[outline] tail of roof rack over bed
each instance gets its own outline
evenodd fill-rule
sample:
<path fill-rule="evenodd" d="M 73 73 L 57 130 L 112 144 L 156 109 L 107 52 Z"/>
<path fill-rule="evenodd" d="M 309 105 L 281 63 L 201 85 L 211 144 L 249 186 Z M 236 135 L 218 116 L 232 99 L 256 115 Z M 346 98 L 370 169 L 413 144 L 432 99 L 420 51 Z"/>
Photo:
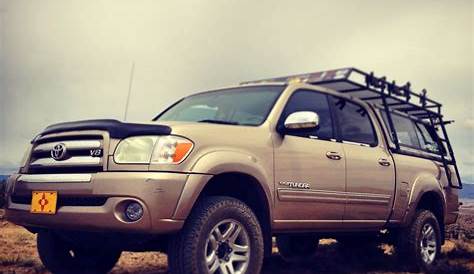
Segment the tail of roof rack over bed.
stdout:
<path fill-rule="evenodd" d="M 367 102 L 379 105 L 383 107 L 387 115 L 388 126 L 396 147 L 395 150 L 400 153 L 400 146 L 391 115 L 391 111 L 398 111 L 429 123 L 435 128 L 440 127 L 442 131 L 443 137 L 437 138 L 439 148 L 447 147 L 450 157 L 449 161 L 441 149 L 439 155 L 447 174 L 449 185 L 454 188 L 462 188 L 462 184 L 453 151 L 446 130 L 445 125 L 453 121 L 443 121 L 443 116 L 441 112 L 441 104 L 431 99 L 427 98 L 425 88 L 419 93 L 412 92 L 410 81 L 403 85 L 397 85 L 395 81 L 388 81 L 386 77 L 375 77 L 373 73 L 367 73 L 355 68 L 345 68 L 341 69 L 288 76 L 245 82 L 241 84 L 253 84 L 269 82 L 288 82 L 297 81 L 325 87 L 360 99 Z M 453 184 L 451 173 L 449 167 L 450 163 L 454 166 L 458 184 Z"/>

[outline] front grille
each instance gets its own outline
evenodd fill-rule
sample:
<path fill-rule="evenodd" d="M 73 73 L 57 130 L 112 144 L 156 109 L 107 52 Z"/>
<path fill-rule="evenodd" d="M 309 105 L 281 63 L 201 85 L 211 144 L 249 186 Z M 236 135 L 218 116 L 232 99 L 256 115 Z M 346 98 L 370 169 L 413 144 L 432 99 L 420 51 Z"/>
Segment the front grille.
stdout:
<path fill-rule="evenodd" d="M 102 206 L 107 202 L 107 197 L 99 196 L 101 197 L 82 197 L 66 196 L 62 196 L 64 197 L 58 196 L 57 207 L 59 208 L 65 206 Z M 14 203 L 27 205 L 31 204 L 32 196 L 30 195 L 12 195 L 10 200 Z"/>
<path fill-rule="evenodd" d="M 68 134 L 56 136 L 43 136 L 34 143 L 29 163 L 28 168 L 28 174 L 76 173 L 94 173 L 104 170 L 104 139 L 102 135 L 67 135 Z M 65 150 L 65 154 L 59 153 L 61 157 L 53 158 L 53 149 L 60 144 Z"/>

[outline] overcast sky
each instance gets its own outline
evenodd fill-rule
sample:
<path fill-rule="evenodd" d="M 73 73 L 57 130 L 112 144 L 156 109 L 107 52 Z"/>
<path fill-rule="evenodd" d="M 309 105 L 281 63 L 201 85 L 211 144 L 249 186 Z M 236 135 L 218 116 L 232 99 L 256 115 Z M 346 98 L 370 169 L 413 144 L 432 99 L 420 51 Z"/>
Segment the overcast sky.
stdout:
<path fill-rule="evenodd" d="M 63 1 L 0 1 L 0 169 L 10 169 L 18 165 L 27 144 L 35 134 L 49 124 L 64 121 L 92 118 L 123 118 L 131 66 L 135 61 L 135 70 L 129 112 L 129 120 L 148 120 L 165 107 L 181 97 L 197 91 L 230 85 L 246 80 L 352 66 L 394 79 L 401 84 L 410 80 L 415 91 L 427 88 L 429 97 L 441 101 L 448 118 L 457 120 L 448 128 L 458 157 L 463 176 L 473 181 L 474 161 L 473 58 L 473 1 L 286 1 Z"/>

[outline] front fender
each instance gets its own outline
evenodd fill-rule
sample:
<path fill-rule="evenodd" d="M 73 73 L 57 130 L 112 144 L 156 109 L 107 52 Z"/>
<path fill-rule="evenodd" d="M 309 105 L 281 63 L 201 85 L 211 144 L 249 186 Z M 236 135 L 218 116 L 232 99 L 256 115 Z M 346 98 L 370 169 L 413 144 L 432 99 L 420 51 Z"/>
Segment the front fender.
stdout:
<path fill-rule="evenodd" d="M 273 195 L 270 188 L 273 184 L 273 177 L 271 161 L 260 160 L 253 155 L 242 152 L 229 150 L 223 151 L 216 151 L 205 154 L 201 158 L 197 160 L 192 169 L 192 173 L 189 177 L 185 185 L 183 190 L 173 217 L 174 219 L 183 220 L 187 218 L 199 196 L 206 185 L 213 176 L 225 173 L 242 173 L 254 177 L 260 184 L 265 193 L 268 202 L 273 201 Z"/>

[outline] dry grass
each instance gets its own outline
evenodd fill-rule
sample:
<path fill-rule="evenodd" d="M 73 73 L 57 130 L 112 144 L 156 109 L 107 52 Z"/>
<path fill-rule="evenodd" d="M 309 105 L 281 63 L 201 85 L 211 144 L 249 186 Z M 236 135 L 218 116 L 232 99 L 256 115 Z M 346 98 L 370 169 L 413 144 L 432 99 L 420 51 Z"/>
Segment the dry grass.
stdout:
<path fill-rule="evenodd" d="M 397 274 L 408 273 L 401 262 L 393 254 L 393 248 L 387 244 L 379 247 L 354 249 L 345 249 L 333 240 L 322 240 L 316 260 L 310 264 L 302 265 L 294 265 L 284 262 L 278 254 L 276 247 L 272 257 L 265 261 L 262 274 L 282 274 L 295 273 L 302 274 L 325 273 L 347 273 L 353 274 L 372 273 Z M 1 220 L 2 211 L 0 214 L 0 273 L 50 273 L 41 265 L 36 249 L 35 236 L 22 228 Z M 444 273 L 457 274 L 474 273 L 474 240 L 450 240 L 442 247 L 443 254 L 437 266 L 433 269 L 433 273 L 438 274 Z M 136 253 L 124 252 L 117 265 L 112 272 L 116 274 L 133 273 L 149 274 L 147 273 L 167 273 L 167 258 L 165 254 L 154 252 Z"/>

